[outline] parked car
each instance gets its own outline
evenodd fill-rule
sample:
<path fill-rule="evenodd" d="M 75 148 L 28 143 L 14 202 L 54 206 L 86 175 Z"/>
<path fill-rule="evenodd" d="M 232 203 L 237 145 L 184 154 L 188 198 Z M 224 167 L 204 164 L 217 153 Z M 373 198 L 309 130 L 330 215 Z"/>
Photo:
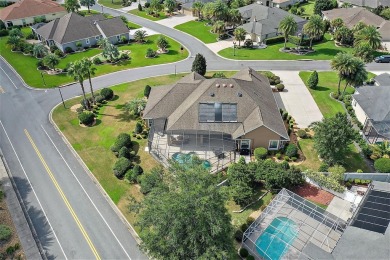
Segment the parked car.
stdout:
<path fill-rule="evenodd" d="M 383 55 L 381 56 L 377 57 L 373 60 L 377 63 L 390 63 L 390 55 Z"/>

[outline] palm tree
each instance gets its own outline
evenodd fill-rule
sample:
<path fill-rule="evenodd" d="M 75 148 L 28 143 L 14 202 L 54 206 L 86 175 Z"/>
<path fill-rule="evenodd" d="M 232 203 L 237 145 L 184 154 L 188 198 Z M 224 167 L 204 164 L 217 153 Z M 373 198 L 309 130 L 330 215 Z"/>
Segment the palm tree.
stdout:
<path fill-rule="evenodd" d="M 246 33 L 245 29 L 244 29 L 241 27 L 234 29 L 234 34 L 235 40 L 237 40 L 239 44 L 240 47 L 240 42 L 244 40 L 245 40 Z"/>
<path fill-rule="evenodd" d="M 176 7 L 176 2 L 173 0 L 165 0 L 164 2 L 164 6 L 167 11 L 170 15 L 172 14 Z"/>
<path fill-rule="evenodd" d="M 83 82 L 84 82 L 85 72 L 83 69 L 83 65 L 81 61 L 74 61 L 76 62 L 71 62 L 69 65 L 67 74 L 72 77 L 79 82 L 80 86 L 82 90 L 84 99 L 84 103 L 89 110 L 90 106 L 88 100 L 86 96 L 84 87 Z"/>
<path fill-rule="evenodd" d="M 43 61 L 44 65 L 48 67 L 53 70 L 54 70 L 55 66 L 59 64 L 59 60 L 60 61 L 58 56 L 54 54 L 51 53 L 47 55 L 43 58 Z"/>
<path fill-rule="evenodd" d="M 108 45 L 110 44 L 109 40 L 107 38 L 103 38 L 99 40 L 98 43 L 99 48 L 103 49 Z"/>
<path fill-rule="evenodd" d="M 365 22 L 360 21 L 353 27 L 352 31 L 355 33 L 356 33 L 366 27 L 368 26 L 364 23 Z"/>
<path fill-rule="evenodd" d="M 95 75 L 96 68 L 92 66 L 94 65 L 93 64 L 91 60 L 87 58 L 83 58 L 81 61 L 82 65 L 82 68 L 84 72 L 86 77 L 88 77 L 90 88 L 91 93 L 92 97 L 93 104 L 96 104 L 95 97 L 93 90 L 93 88 L 91 80 L 91 76 Z"/>
<path fill-rule="evenodd" d="M 7 44 L 10 45 L 12 50 L 15 50 L 18 45 L 20 44 L 21 40 L 22 39 L 18 36 L 9 36 L 8 41 L 7 39 Z"/>
<path fill-rule="evenodd" d="M 150 8 L 155 14 L 156 15 L 161 11 L 163 7 L 161 3 L 160 4 L 160 0 L 151 0 L 150 4 Z"/>
<path fill-rule="evenodd" d="M 227 23 L 233 27 L 233 29 L 237 26 L 235 25 L 239 25 L 241 22 L 242 17 L 240 11 L 239 13 L 238 9 L 229 9 L 227 15 Z"/>
<path fill-rule="evenodd" d="M 212 18 L 214 21 L 221 20 L 226 20 L 226 16 L 227 16 L 228 9 L 227 5 L 220 0 L 217 0 L 217 1 L 213 3 L 211 12 L 212 16 Z"/>
<path fill-rule="evenodd" d="M 366 43 L 374 50 L 378 49 L 381 45 L 381 36 L 377 29 L 374 26 L 370 25 L 366 27 L 357 32 L 355 36 L 355 45 L 359 44 Z"/>
<path fill-rule="evenodd" d="M 212 18 L 213 13 L 214 3 L 212 2 L 207 2 L 207 3 L 203 5 L 201 13 L 203 17 L 204 17 L 208 20 Z"/>
<path fill-rule="evenodd" d="M 346 89 L 348 85 L 353 86 L 358 86 L 363 84 L 363 82 L 367 80 L 368 74 L 368 73 L 365 67 L 365 63 L 359 58 L 354 57 L 351 62 L 351 73 L 350 73 L 345 77 L 346 83 L 343 92 L 343 96 L 345 93 Z"/>
<path fill-rule="evenodd" d="M 359 45 L 355 46 L 352 52 L 353 55 L 361 59 L 366 63 L 369 63 L 373 61 L 374 60 L 374 56 L 373 49 L 367 43 L 363 43 L 361 44 L 357 44 Z"/>
<path fill-rule="evenodd" d="M 332 34 L 338 29 L 343 26 L 344 26 L 344 22 L 341 18 L 337 18 L 335 19 L 330 22 L 331 32 Z"/>
<path fill-rule="evenodd" d="M 202 18 L 202 10 L 204 6 L 204 3 L 199 1 L 197 1 L 193 3 L 192 8 L 194 12 L 199 19 L 200 21 Z"/>
<path fill-rule="evenodd" d="M 145 37 L 146 39 L 147 34 L 145 30 L 137 30 L 134 35 L 134 40 L 139 43 L 141 43 L 145 42 Z"/>
<path fill-rule="evenodd" d="M 220 21 L 216 21 L 213 26 L 212 29 L 213 32 L 218 34 L 218 35 L 220 39 L 221 35 L 225 32 L 225 24 L 224 22 L 219 20 Z"/>
<path fill-rule="evenodd" d="M 324 33 L 325 27 L 323 20 L 320 15 L 313 15 L 309 18 L 311 19 L 304 25 L 304 33 L 308 35 L 310 39 L 310 48 L 312 47 L 312 43 L 313 39 L 321 37 Z"/>
<path fill-rule="evenodd" d="M 36 44 L 35 46 L 34 44 L 33 51 L 33 55 L 37 58 L 41 58 L 45 56 L 48 52 L 46 48 L 43 44 Z"/>
<path fill-rule="evenodd" d="M 331 60 L 331 67 L 332 69 L 337 71 L 338 73 L 339 78 L 338 87 L 338 96 L 341 93 L 340 88 L 341 81 L 347 78 L 349 74 L 353 73 L 353 61 L 354 57 L 350 54 L 341 52 L 336 55 L 334 59 Z"/>
<path fill-rule="evenodd" d="M 284 48 L 285 50 L 289 34 L 290 35 L 292 35 L 296 33 L 298 28 L 297 22 L 295 21 L 293 16 L 292 15 L 288 15 L 280 22 L 278 30 L 282 33 L 285 39 Z"/>

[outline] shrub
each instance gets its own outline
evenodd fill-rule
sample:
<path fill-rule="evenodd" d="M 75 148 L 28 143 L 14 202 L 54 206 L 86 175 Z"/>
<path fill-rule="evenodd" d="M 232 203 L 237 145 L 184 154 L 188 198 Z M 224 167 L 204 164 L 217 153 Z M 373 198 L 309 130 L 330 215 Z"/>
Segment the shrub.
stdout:
<path fill-rule="evenodd" d="M 285 87 L 284 84 L 280 84 L 280 83 L 276 85 L 277 90 L 280 92 L 282 92 L 283 91 Z"/>
<path fill-rule="evenodd" d="M 80 123 L 81 123 L 87 126 L 91 125 L 94 121 L 94 119 L 95 115 L 92 112 L 88 111 L 83 111 L 85 112 L 81 112 L 78 116 L 79 121 L 80 119 Z"/>
<path fill-rule="evenodd" d="M 249 254 L 246 258 L 246 260 L 255 260 L 254 256 L 250 255 Z"/>
<path fill-rule="evenodd" d="M 283 120 L 286 120 L 288 116 L 288 112 L 283 112 L 282 116 Z"/>
<path fill-rule="evenodd" d="M 0 31 L 0 37 L 7 36 L 9 35 L 9 31 L 7 29 L 3 29 L 1 30 Z"/>
<path fill-rule="evenodd" d="M 297 157 L 291 157 L 291 159 L 294 163 L 297 159 Z"/>
<path fill-rule="evenodd" d="M 65 49 L 65 53 L 69 53 L 67 54 L 72 53 L 75 51 L 70 47 L 66 47 Z"/>
<path fill-rule="evenodd" d="M 137 176 L 141 175 L 143 172 L 143 168 L 139 165 L 138 164 L 134 166 L 133 171 Z"/>
<path fill-rule="evenodd" d="M 12 232 L 11 228 L 5 225 L 1 224 L 0 225 L 0 241 L 6 241 L 10 239 L 12 234 Z"/>
<path fill-rule="evenodd" d="M 148 85 L 146 85 L 144 89 L 144 96 L 148 98 L 150 94 L 151 90 L 151 87 Z"/>
<path fill-rule="evenodd" d="M 289 156 L 284 156 L 284 161 L 288 162 L 290 160 Z"/>
<path fill-rule="evenodd" d="M 103 103 L 105 99 L 103 96 L 99 95 L 95 96 L 95 101 L 99 104 Z"/>
<path fill-rule="evenodd" d="M 128 148 L 124 146 L 121 148 L 120 149 L 118 155 L 119 158 L 125 157 L 124 158 L 130 159 L 130 152 L 129 148 Z"/>
<path fill-rule="evenodd" d="M 36 64 L 38 69 L 45 67 L 44 66 L 43 60 L 38 60 Z"/>
<path fill-rule="evenodd" d="M 265 44 L 270 45 L 268 44 L 279 43 L 284 42 L 284 37 L 282 36 L 276 36 L 278 37 L 269 38 L 265 40 Z"/>
<path fill-rule="evenodd" d="M 156 55 L 156 53 L 153 49 L 149 48 L 148 48 L 146 52 L 146 57 L 149 58 L 154 58 Z"/>
<path fill-rule="evenodd" d="M 289 115 L 287 117 L 287 121 L 290 121 L 292 117 L 293 116 Z"/>
<path fill-rule="evenodd" d="M 246 222 L 248 226 L 248 227 L 256 220 L 252 217 L 248 217 L 246 220 Z"/>
<path fill-rule="evenodd" d="M 248 225 L 245 223 L 240 226 L 241 231 L 245 232 L 248 228 Z"/>
<path fill-rule="evenodd" d="M 114 152 L 119 152 L 119 150 L 123 147 L 131 148 L 132 146 L 131 138 L 129 134 L 125 133 L 120 133 L 117 138 L 112 148 L 110 149 Z"/>
<path fill-rule="evenodd" d="M 266 148 L 262 147 L 259 147 L 254 150 L 254 155 L 256 159 L 257 160 L 261 160 L 266 158 L 268 152 Z"/>
<path fill-rule="evenodd" d="M 114 97 L 114 93 L 113 90 L 112 90 L 108 88 L 104 88 L 100 91 L 100 95 L 104 97 L 105 100 L 110 100 Z"/>
<path fill-rule="evenodd" d="M 120 55 L 120 59 L 123 60 L 128 60 L 130 58 L 128 54 L 127 53 L 123 53 Z"/>
<path fill-rule="evenodd" d="M 144 4 L 145 8 L 149 8 L 150 7 L 150 3 L 148 2 L 147 2 Z"/>
<path fill-rule="evenodd" d="M 303 139 L 307 137 L 306 131 L 302 129 L 299 129 L 297 132 L 298 137 L 302 138 Z"/>
<path fill-rule="evenodd" d="M 239 229 L 237 229 L 234 234 L 234 237 L 237 242 L 241 242 L 242 240 L 243 235 L 243 231 L 242 231 Z"/>
<path fill-rule="evenodd" d="M 307 84 L 310 88 L 315 89 L 317 87 L 318 83 L 319 80 L 317 71 L 313 71 L 310 75 L 310 76 L 307 81 Z"/>
<path fill-rule="evenodd" d="M 282 161 L 280 164 L 282 168 L 286 170 L 290 169 L 290 164 L 289 166 L 288 161 Z"/>
<path fill-rule="evenodd" d="M 363 173 L 364 172 L 360 169 L 356 169 L 358 170 L 355 172 L 359 173 Z"/>
<path fill-rule="evenodd" d="M 34 34 L 33 33 L 29 33 L 26 37 L 27 40 L 31 40 L 35 38 Z"/>
<path fill-rule="evenodd" d="M 98 65 L 102 63 L 101 59 L 98 57 L 94 57 L 93 59 L 93 63 L 96 65 Z"/>
<path fill-rule="evenodd" d="M 141 11 L 143 10 L 141 4 L 139 2 L 138 6 L 138 10 Z"/>
<path fill-rule="evenodd" d="M 226 78 L 225 74 L 222 72 L 217 72 L 213 74 L 212 77 L 213 78 Z"/>
<path fill-rule="evenodd" d="M 246 258 L 249 254 L 247 249 L 245 248 L 240 248 L 239 252 L 240 256 Z"/>
<path fill-rule="evenodd" d="M 83 106 L 81 106 L 77 108 L 76 111 L 78 114 L 82 113 L 84 110 Z"/>
<path fill-rule="evenodd" d="M 126 172 L 126 171 L 130 169 L 131 165 L 131 161 L 128 159 L 124 157 L 120 157 L 116 162 L 113 168 L 114 174 L 117 178 L 121 178 Z"/>
<path fill-rule="evenodd" d="M 244 42 L 244 47 L 247 48 L 253 48 L 253 41 L 250 39 L 246 39 Z"/>
<path fill-rule="evenodd" d="M 327 172 L 329 167 L 330 166 L 326 163 L 321 163 L 321 164 L 318 170 L 320 172 Z"/>
<path fill-rule="evenodd" d="M 138 134 L 142 133 L 143 129 L 143 127 L 141 123 L 139 122 L 137 122 L 135 128 L 135 133 Z"/>
<path fill-rule="evenodd" d="M 195 72 L 203 76 L 205 75 L 207 68 L 207 62 L 205 58 L 202 54 L 198 53 L 199 54 L 196 54 L 194 61 L 193 60 L 191 71 Z"/>
<path fill-rule="evenodd" d="M 275 157 L 278 159 L 280 159 L 281 158 L 281 154 L 279 153 L 277 153 Z"/>
<path fill-rule="evenodd" d="M 375 170 L 382 173 L 390 173 L 390 159 L 388 158 L 380 158 L 376 160 L 374 164 Z"/>
<path fill-rule="evenodd" d="M 287 147 L 285 152 L 286 156 L 291 157 L 295 157 L 297 155 L 298 151 L 298 149 L 296 145 L 294 144 L 289 144 Z"/>

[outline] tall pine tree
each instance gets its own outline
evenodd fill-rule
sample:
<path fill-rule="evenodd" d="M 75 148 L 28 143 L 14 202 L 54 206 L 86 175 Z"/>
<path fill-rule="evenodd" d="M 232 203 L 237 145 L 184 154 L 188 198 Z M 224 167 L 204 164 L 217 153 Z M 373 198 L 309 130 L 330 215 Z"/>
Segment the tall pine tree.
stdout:
<path fill-rule="evenodd" d="M 318 83 L 319 80 L 317 71 L 313 71 L 310 75 L 310 76 L 307 81 L 307 84 L 310 88 L 315 89 L 317 87 Z"/>
<path fill-rule="evenodd" d="M 201 75 L 204 76 L 206 72 L 207 64 L 206 65 L 206 60 L 203 55 L 198 53 L 199 54 L 196 54 L 195 58 L 192 65 L 192 70 L 190 71 L 196 72 Z"/>

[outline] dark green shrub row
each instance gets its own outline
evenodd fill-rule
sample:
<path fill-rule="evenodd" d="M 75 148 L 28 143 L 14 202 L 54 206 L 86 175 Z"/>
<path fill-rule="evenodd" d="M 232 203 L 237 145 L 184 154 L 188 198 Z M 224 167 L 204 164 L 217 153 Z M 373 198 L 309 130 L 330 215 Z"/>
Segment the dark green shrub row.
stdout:
<path fill-rule="evenodd" d="M 265 40 L 265 44 L 269 45 L 270 44 L 279 43 L 284 42 L 284 37 L 282 36 L 276 36 L 278 37 L 269 38 Z"/>

